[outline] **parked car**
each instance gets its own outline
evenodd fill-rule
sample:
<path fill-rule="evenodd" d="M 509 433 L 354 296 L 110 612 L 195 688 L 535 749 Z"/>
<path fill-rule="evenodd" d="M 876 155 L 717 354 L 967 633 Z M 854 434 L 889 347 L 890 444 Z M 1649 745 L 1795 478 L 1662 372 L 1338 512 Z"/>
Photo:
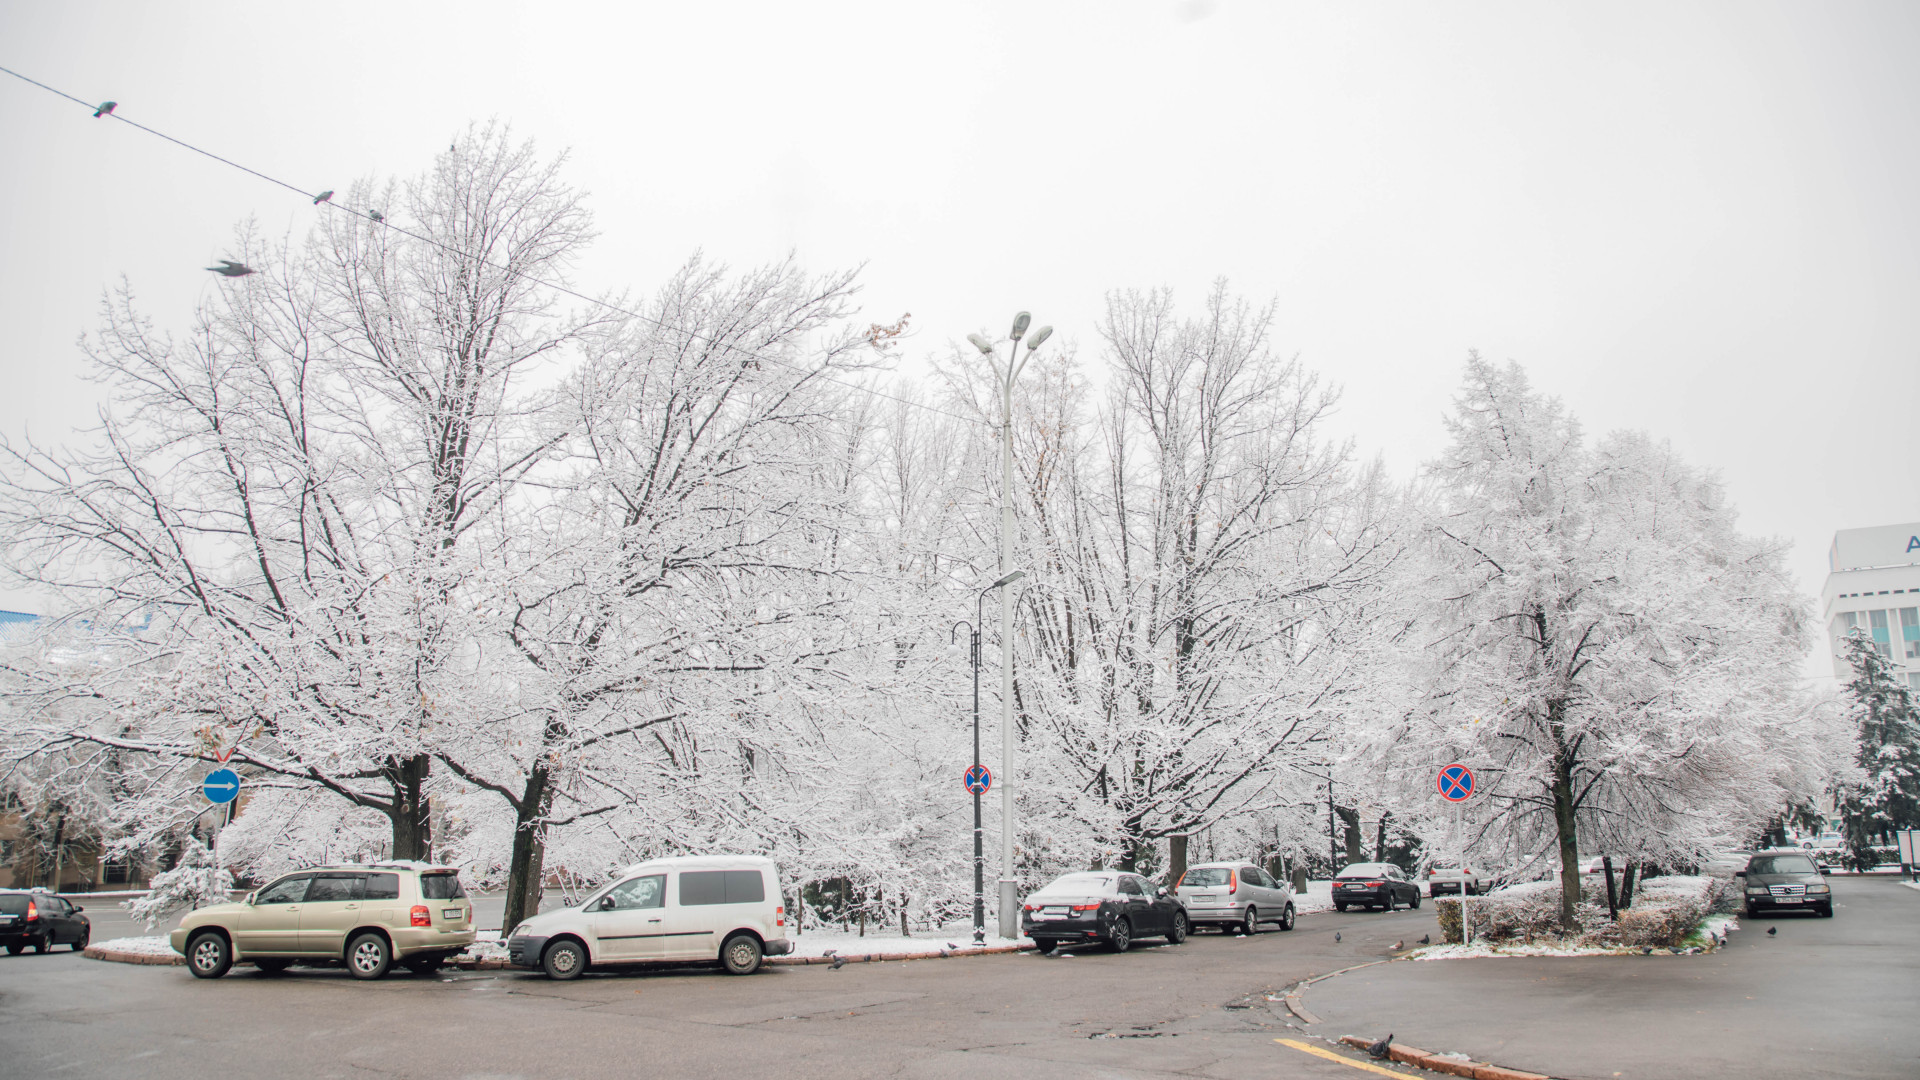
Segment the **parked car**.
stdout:
<path fill-rule="evenodd" d="M 1436 897 L 1444 895 L 1477 895 L 1485 891 L 1485 886 L 1480 876 L 1472 868 L 1464 866 L 1438 865 L 1429 868 L 1427 872 L 1427 886 L 1429 895 Z"/>
<path fill-rule="evenodd" d="M 84 909 L 53 893 L 41 890 L 0 890 L 0 941 L 10 955 L 18 955 L 31 945 L 39 953 L 45 953 L 58 944 L 68 944 L 74 952 L 84 950 L 90 938 L 90 922 L 84 914 Z"/>
<path fill-rule="evenodd" d="M 1419 885 L 1409 880 L 1397 866 L 1386 863 L 1359 863 L 1348 866 L 1337 875 L 1332 883 L 1332 895 L 1337 910 L 1344 911 L 1350 906 L 1378 907 L 1391 912 L 1402 901 L 1415 910 L 1421 906 L 1422 895 Z"/>
<path fill-rule="evenodd" d="M 752 856 L 676 856 L 631 865 L 579 905 L 538 915 L 517 925 L 508 943 L 512 964 L 541 971 L 557 981 L 577 978 L 589 968 L 665 962 L 718 961 L 727 972 L 743 976 L 758 971 L 764 956 L 790 953 L 777 868 L 770 859 Z"/>
<path fill-rule="evenodd" d="M 1292 930 L 1295 919 L 1294 895 L 1290 884 L 1277 881 L 1260 868 L 1250 863 L 1218 862 L 1190 866 L 1175 883 L 1171 893 L 1185 910 L 1190 927 L 1213 925 L 1222 929 L 1237 928 L 1242 934 L 1256 934 L 1262 923 L 1274 923 L 1283 931 Z"/>
<path fill-rule="evenodd" d="M 1833 911 L 1830 886 L 1825 880 L 1811 855 L 1800 849 L 1770 849 L 1754 853 L 1744 870 L 1735 875 L 1744 880 L 1743 889 L 1746 916 L 1752 919 L 1762 910 L 1811 910 L 1821 917 L 1832 917 Z"/>
<path fill-rule="evenodd" d="M 1105 941 L 1116 952 L 1124 952 L 1141 937 L 1161 937 L 1171 944 L 1181 944 L 1191 930 L 1186 908 L 1167 891 L 1134 874 L 1116 871 L 1068 873 L 1027 897 L 1022 908 L 1022 931 L 1046 953 L 1061 947 Z"/>
<path fill-rule="evenodd" d="M 1824 835 L 1801 841 L 1800 847 L 1813 857 L 1822 874 L 1831 873 L 1836 866 L 1841 865 L 1846 855 L 1846 842 L 1844 836 L 1834 835 Z"/>
<path fill-rule="evenodd" d="M 251 963 L 266 972 L 282 971 L 295 963 L 343 964 L 356 979 L 382 979 L 396 962 L 417 974 L 429 974 L 473 942 L 472 908 L 455 868 L 404 862 L 325 866 L 281 876 L 238 902 L 203 907 L 187 914 L 169 937 L 172 948 L 186 957 L 190 972 L 200 978 L 221 978 L 234 963 Z"/>
<path fill-rule="evenodd" d="M 1734 878 L 1747 867 L 1753 852 L 1744 850 L 1729 850 L 1714 853 L 1700 865 L 1700 873 L 1705 876 L 1725 878 L 1729 879 Z"/>

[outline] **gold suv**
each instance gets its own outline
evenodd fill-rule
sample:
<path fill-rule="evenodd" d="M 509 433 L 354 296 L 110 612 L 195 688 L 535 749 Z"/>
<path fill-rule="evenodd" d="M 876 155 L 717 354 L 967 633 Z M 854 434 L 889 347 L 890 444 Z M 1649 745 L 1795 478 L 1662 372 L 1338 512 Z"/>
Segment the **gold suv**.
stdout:
<path fill-rule="evenodd" d="M 463 951 L 474 939 L 472 907 L 455 869 L 416 863 L 381 863 L 319 867 L 282 876 L 238 902 L 197 909 L 185 916 L 169 937 L 172 948 L 186 957 L 191 973 L 200 978 L 220 978 L 237 962 L 252 963 L 265 972 L 280 972 L 295 963 L 343 963 L 356 979 L 380 979 L 396 962 L 419 975 L 430 974 L 449 958 Z"/>

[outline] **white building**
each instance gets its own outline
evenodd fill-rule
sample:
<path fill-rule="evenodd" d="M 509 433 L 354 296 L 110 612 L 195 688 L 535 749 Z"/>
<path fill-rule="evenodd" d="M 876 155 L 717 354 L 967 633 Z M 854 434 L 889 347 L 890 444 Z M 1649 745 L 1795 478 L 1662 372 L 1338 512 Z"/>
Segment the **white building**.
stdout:
<path fill-rule="evenodd" d="M 1827 626 L 1836 677 L 1845 683 L 1854 673 L 1842 656 L 1842 642 L 1855 629 L 1862 631 L 1915 689 L 1920 689 L 1920 522 L 1836 531 L 1829 555 L 1830 571 L 1821 595 L 1823 618 Z"/>

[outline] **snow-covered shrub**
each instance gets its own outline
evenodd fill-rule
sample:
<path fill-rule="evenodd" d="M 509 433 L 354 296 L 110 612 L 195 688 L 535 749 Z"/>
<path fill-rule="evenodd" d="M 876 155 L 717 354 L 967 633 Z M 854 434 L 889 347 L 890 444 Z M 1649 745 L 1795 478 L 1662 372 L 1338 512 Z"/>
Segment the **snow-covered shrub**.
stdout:
<path fill-rule="evenodd" d="M 1558 882 L 1548 881 L 1516 885 L 1470 901 L 1474 939 L 1494 943 L 1530 943 L 1550 941 L 1589 946 L 1675 946 L 1686 940 L 1730 889 L 1726 878 L 1674 876 L 1645 879 L 1637 888 L 1633 906 L 1621 912 L 1617 922 L 1609 917 L 1603 881 L 1587 881 L 1576 909 L 1581 930 L 1569 936 L 1559 927 L 1560 895 Z M 1435 901 L 1444 942 L 1461 943 L 1460 900 L 1445 899 Z"/>
<path fill-rule="evenodd" d="M 148 929 L 153 929 L 159 921 L 175 911 L 226 902 L 233 887 L 233 877 L 225 867 L 219 865 L 213 852 L 195 838 L 189 840 L 176 867 L 153 877 L 148 895 L 122 903 L 132 917 L 144 921 Z"/>

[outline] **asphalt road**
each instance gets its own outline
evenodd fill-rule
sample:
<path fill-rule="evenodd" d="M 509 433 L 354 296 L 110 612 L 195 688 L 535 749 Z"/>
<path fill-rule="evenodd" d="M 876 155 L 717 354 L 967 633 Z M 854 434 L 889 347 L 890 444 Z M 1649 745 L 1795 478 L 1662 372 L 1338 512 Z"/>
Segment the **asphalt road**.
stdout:
<path fill-rule="evenodd" d="M 1273 1041 L 1304 1036 L 1272 995 L 1300 979 L 1386 956 L 1390 945 L 1435 929 L 1431 906 L 1413 912 L 1308 915 L 1291 934 L 1271 931 L 1250 939 L 1207 933 L 1179 947 L 1140 947 L 1124 955 L 1088 950 L 1063 959 L 1028 954 L 851 965 L 770 968 L 745 979 L 699 970 L 591 975 L 567 984 L 515 972 L 456 973 L 424 979 L 400 973 L 378 983 L 356 983 L 339 970 L 297 969 L 275 978 L 243 967 L 218 982 L 195 981 L 183 968 L 116 965 L 66 953 L 0 958 L 0 1076 L 202 1078 L 207 1076 L 606 1077 L 1085 1077 L 1352 1078 L 1363 1073 Z"/>
<path fill-rule="evenodd" d="M 1724 950 L 1690 957 L 1493 958 L 1379 965 L 1315 984 L 1304 997 L 1308 1009 L 1325 1021 L 1311 1030 L 1329 1034 L 1394 1032 L 1398 1040 L 1429 1051 L 1462 1051 L 1478 1059 L 1575 1080 L 1625 1078 L 1904 1078 L 1920 1077 L 1920 893 L 1889 878 L 1834 877 L 1835 918 L 1793 913 L 1745 921 Z"/>

